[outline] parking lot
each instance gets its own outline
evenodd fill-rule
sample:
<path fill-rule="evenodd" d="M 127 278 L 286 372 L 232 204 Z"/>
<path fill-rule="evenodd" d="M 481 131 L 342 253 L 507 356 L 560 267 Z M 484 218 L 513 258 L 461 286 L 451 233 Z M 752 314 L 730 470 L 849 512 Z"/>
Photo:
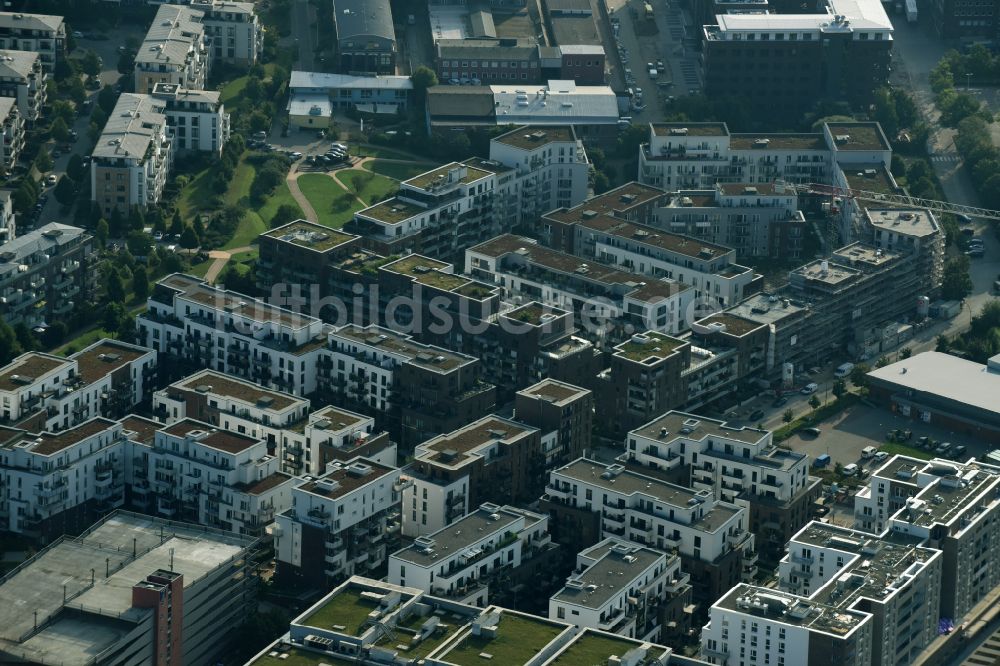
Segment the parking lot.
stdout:
<path fill-rule="evenodd" d="M 879 408 L 859 404 L 818 425 L 822 433 L 817 437 L 796 434 L 782 444 L 813 457 L 829 453 L 832 465 L 838 463 L 842 464 L 859 463 L 866 469 L 871 461 L 861 459 L 861 451 L 868 446 L 879 447 L 885 443 L 887 431 L 898 429 L 912 430 L 913 438 L 907 444 L 915 445 L 919 437 L 926 436 L 938 441 L 946 441 L 954 445 L 965 445 L 968 450 L 964 457 L 982 457 L 990 448 L 973 438 L 957 434 L 946 429 L 899 416 Z"/>

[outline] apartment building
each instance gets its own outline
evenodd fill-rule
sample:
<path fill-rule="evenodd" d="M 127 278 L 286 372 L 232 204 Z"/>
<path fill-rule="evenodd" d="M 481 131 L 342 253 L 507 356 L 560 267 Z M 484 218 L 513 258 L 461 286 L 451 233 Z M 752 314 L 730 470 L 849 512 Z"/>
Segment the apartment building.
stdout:
<path fill-rule="evenodd" d="M 788 540 L 810 520 L 812 504 L 821 494 L 821 480 L 809 476 L 809 456 L 775 447 L 770 431 L 730 426 L 723 422 L 682 412 L 670 411 L 629 433 L 626 451 L 621 460 L 646 470 L 656 470 L 665 476 L 695 490 L 708 490 L 721 500 L 748 507 L 749 529 L 755 534 L 757 550 L 763 560 L 774 565 L 781 558 Z"/>
<path fill-rule="evenodd" d="M 55 662 L 78 666 L 93 662 L 95 654 L 110 662 L 176 663 L 195 664 L 213 663 L 231 651 L 237 628 L 256 605 L 256 581 L 253 569 L 258 547 L 256 540 L 202 527 L 197 527 L 119 511 L 109 515 L 79 537 L 66 537 L 35 555 L 0 583 L 0 659 L 7 661 Z M 35 624 L 35 617 L 47 619 Z"/>
<path fill-rule="evenodd" d="M 57 59 L 64 57 L 66 29 L 63 17 L 50 15 L 15 12 L 0 12 L 0 49 L 18 51 L 37 52 L 46 73 L 52 73 Z"/>
<path fill-rule="evenodd" d="M 163 4 L 159 9 L 135 57 L 134 88 L 135 93 L 152 93 L 156 83 L 172 83 L 183 89 L 203 90 L 210 70 L 211 60 L 206 39 L 206 27 L 203 22 L 204 13 L 190 6 Z"/>
<path fill-rule="evenodd" d="M 546 306 L 568 310 L 575 315 L 584 329 L 592 336 L 602 335 L 615 339 L 624 336 L 628 323 L 635 329 L 675 334 L 686 326 L 688 312 L 695 298 L 695 290 L 684 284 L 665 279 L 641 280 L 642 276 L 628 270 L 619 270 L 601 263 L 591 264 L 577 256 L 556 251 L 539 245 L 532 239 L 507 233 L 466 250 L 466 272 L 488 283 L 502 285 L 507 298 L 536 299 Z"/>
<path fill-rule="evenodd" d="M 325 586 L 363 572 L 372 572 L 384 566 L 388 555 L 386 543 L 398 530 L 400 495 L 403 485 L 399 470 L 359 457 L 346 462 L 333 462 L 322 475 L 317 477 L 307 476 L 293 487 L 291 508 L 277 515 L 272 532 L 278 564 L 277 576 L 297 579 L 310 584 Z"/>
<path fill-rule="evenodd" d="M 688 575 L 680 571 L 681 563 L 679 557 L 617 539 L 609 538 L 577 554 L 575 570 L 567 579 L 565 586 L 549 599 L 548 618 L 572 623 L 579 627 L 599 630 L 645 641 L 661 640 L 663 612 L 672 599 L 683 600 L 689 596 Z"/>
<path fill-rule="evenodd" d="M 585 455 L 590 450 L 592 438 L 594 407 L 594 396 L 590 390 L 552 379 L 545 379 L 515 393 L 515 418 L 520 422 L 536 428 L 542 433 L 542 452 L 546 471 Z"/>
<path fill-rule="evenodd" d="M 13 209 L 12 194 L 12 190 L 0 190 L 0 246 L 16 238 L 16 217 Z"/>
<path fill-rule="evenodd" d="M 493 598 L 506 596 L 515 585 L 529 580 L 549 562 L 557 547 L 548 534 L 548 517 L 515 507 L 486 503 L 451 525 L 425 536 L 417 537 L 411 545 L 391 554 L 388 567 L 388 582 L 395 585 L 415 587 L 435 595 L 452 599 L 464 604 L 486 607 Z"/>
<path fill-rule="evenodd" d="M 680 555 L 684 572 L 690 573 L 694 599 L 704 610 L 742 579 L 754 575 L 757 558 L 753 534 L 748 531 L 748 509 L 717 499 L 709 490 L 694 490 L 628 469 L 619 464 L 609 465 L 581 458 L 552 472 L 545 493 L 546 505 L 557 528 L 553 536 L 567 547 L 592 545 L 578 542 L 590 535 L 590 529 L 574 534 L 564 534 L 561 523 L 591 515 L 599 538 L 616 537 L 637 544 Z"/>
<path fill-rule="evenodd" d="M 332 330 L 318 370 L 322 390 L 335 398 L 335 402 L 374 416 L 377 424 L 400 437 L 399 442 L 407 450 L 431 436 L 452 431 L 492 411 L 496 400 L 495 387 L 482 379 L 483 369 L 480 359 L 417 342 L 410 337 L 382 327 L 348 325 Z"/>
<path fill-rule="evenodd" d="M 863 529 L 887 529 L 922 539 L 922 545 L 943 552 L 939 617 L 961 619 L 1000 583 L 995 553 L 1000 545 L 993 525 L 1000 506 L 997 490 L 1000 485 L 1000 470 L 974 460 L 964 463 L 938 459 L 927 461 L 901 456 L 894 456 L 871 475 L 868 485 L 856 496 L 855 525 Z"/>
<path fill-rule="evenodd" d="M 3 531 L 48 541 L 66 532 L 78 532 L 90 525 L 98 515 L 123 504 L 123 468 L 126 451 L 120 425 L 108 419 L 97 417 L 60 432 L 32 431 L 9 427 L 0 428 L 0 527 Z"/>
<path fill-rule="evenodd" d="M 406 250 L 461 264 L 464 249 L 507 231 L 520 224 L 531 224 L 543 213 L 559 206 L 574 206 L 586 197 L 590 163 L 573 127 L 566 125 L 552 125 L 543 127 L 521 126 L 491 140 L 490 160 L 474 159 L 448 164 L 403 182 L 395 197 L 357 212 L 345 230 L 363 236 L 367 247 L 383 255 L 402 254 Z"/>
<path fill-rule="evenodd" d="M 766 664 L 781 666 L 804 663 L 813 664 L 842 664 L 852 666 L 867 666 L 873 663 L 872 642 L 874 620 L 871 614 L 858 610 L 844 610 L 838 607 L 810 601 L 789 593 L 739 583 L 711 606 L 709 623 L 701 630 L 701 658 L 712 664 L 726 664 L 733 660 L 756 666 Z"/>
<path fill-rule="evenodd" d="M 705 65 L 706 93 L 714 97 L 727 95 L 746 103 L 756 113 L 786 114 L 789 119 L 814 108 L 818 100 L 844 100 L 853 108 L 864 108 L 871 102 L 877 89 L 888 83 L 893 26 L 879 0 L 829 0 L 816 13 L 772 14 L 745 12 L 716 15 L 717 25 L 703 26 L 703 57 Z M 793 62 L 796 66 L 777 68 L 777 63 Z"/>
<path fill-rule="evenodd" d="M 173 361 L 177 372 L 209 367 L 219 372 L 298 396 L 311 394 L 318 389 L 318 367 L 326 342 L 326 330 L 320 320 L 267 304 L 251 297 L 211 285 L 195 276 L 173 274 L 160 280 L 153 288 L 147 303 L 147 311 L 136 317 L 137 340 Z"/>
<path fill-rule="evenodd" d="M 173 146 L 176 151 L 209 152 L 219 155 L 231 135 L 230 117 L 220 99 L 219 91 L 207 91 L 182 88 L 173 83 L 155 83 L 152 91 L 153 105 L 165 116 L 167 125 L 172 131 Z"/>
<path fill-rule="evenodd" d="M 734 249 L 738 257 L 765 257 L 795 259 L 802 258 L 806 226 L 805 217 L 798 208 L 798 197 L 795 191 L 781 183 L 765 183 L 754 185 L 727 183 L 717 183 L 713 189 L 699 190 L 680 190 L 672 194 L 667 205 L 657 210 L 655 222 L 651 225 L 681 235 L 702 239 L 709 243 L 723 245 Z"/>
<path fill-rule="evenodd" d="M 5 174 L 9 174 L 14 167 L 24 147 L 26 130 L 25 121 L 19 111 L 16 98 L 0 97 L 0 138 L 2 138 L 2 164 Z"/>
<path fill-rule="evenodd" d="M 939 602 L 941 593 L 943 552 L 922 546 L 922 538 L 898 532 L 888 531 L 879 536 L 815 521 L 806 526 L 788 542 L 788 552 L 779 565 L 779 582 L 782 589 L 827 605 L 870 613 L 873 617 L 871 655 L 873 665 L 905 665 L 914 663 L 923 650 L 938 636 Z"/>
<path fill-rule="evenodd" d="M 204 27 L 204 34 L 209 56 L 213 64 L 223 63 L 248 68 L 255 64 L 260 56 L 263 44 L 263 29 L 255 11 L 254 3 L 228 0 L 191 0 L 191 8 L 200 11 L 202 15 L 201 22 Z"/>
<path fill-rule="evenodd" d="M 921 276 L 928 295 L 936 294 L 941 284 L 945 252 L 946 236 L 934 214 L 928 209 L 899 210 L 873 208 L 864 209 L 864 217 L 871 240 L 875 247 L 891 252 L 896 252 L 909 255 L 913 258 L 914 272 Z"/>
<path fill-rule="evenodd" d="M 402 529 L 404 536 L 415 537 L 436 532 L 456 522 L 477 506 L 487 502 L 495 504 L 528 503 L 536 499 L 545 483 L 545 470 L 539 463 L 543 446 L 541 434 L 537 429 L 512 420 L 493 415 L 485 417 L 455 431 L 432 438 L 416 446 L 412 462 L 404 469 L 411 484 L 403 491 L 402 515 Z"/>
<path fill-rule="evenodd" d="M 79 228 L 52 222 L 7 242 L 0 249 L 0 317 L 12 326 L 22 323 L 30 329 L 70 313 L 77 303 L 86 302 L 93 295 L 96 280 L 92 237 Z"/>
<path fill-rule="evenodd" d="M 33 125 L 40 117 L 47 98 L 47 74 L 42 64 L 41 56 L 38 52 L 13 50 L 0 50 L 0 97 L 8 97 L 14 99 L 19 113 L 26 123 Z"/>
<path fill-rule="evenodd" d="M 160 105 L 147 95 L 123 93 L 119 98 L 92 153 L 93 163 L 91 170 L 91 199 L 99 208 L 104 216 L 109 217 L 114 209 L 126 214 L 135 206 L 144 208 L 160 201 L 174 159 L 174 144 L 170 127 Z"/>
<path fill-rule="evenodd" d="M 266 442 L 260 439 L 214 428 L 210 424 L 186 417 L 155 432 L 152 444 L 137 441 L 131 446 L 132 481 L 130 489 L 130 504 L 144 512 L 175 520 L 194 522 L 237 534 L 259 537 L 277 514 L 291 507 L 293 477 L 279 471 L 279 459 L 268 454 Z"/>
<path fill-rule="evenodd" d="M 329 464 L 336 462 L 343 463 L 360 456 L 386 466 L 393 467 L 397 461 L 397 444 L 391 440 L 388 432 L 375 428 L 375 418 L 332 406 L 326 406 L 309 414 L 305 423 L 300 423 L 282 432 L 280 448 L 283 470 L 296 476 L 322 474 Z"/>

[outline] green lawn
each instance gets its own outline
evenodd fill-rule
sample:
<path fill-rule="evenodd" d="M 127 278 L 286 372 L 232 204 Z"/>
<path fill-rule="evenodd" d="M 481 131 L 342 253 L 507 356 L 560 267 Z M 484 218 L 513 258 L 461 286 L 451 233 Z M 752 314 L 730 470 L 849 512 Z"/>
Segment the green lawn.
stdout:
<path fill-rule="evenodd" d="M 399 181 L 407 180 L 422 173 L 429 171 L 435 168 L 438 164 L 430 162 L 422 163 L 402 163 L 377 159 L 363 164 L 363 168 L 367 170 L 393 179 Z"/>
<path fill-rule="evenodd" d="M 69 340 L 52 352 L 53 354 L 66 356 L 79 351 L 103 338 L 108 338 L 113 337 L 101 327 L 84 332 L 76 338 Z"/>
<path fill-rule="evenodd" d="M 405 160 L 409 161 L 414 159 L 413 155 L 408 153 L 398 151 L 380 146 L 368 145 L 357 145 L 351 148 L 351 154 L 362 156 L 369 156 L 379 158 Z"/>
<path fill-rule="evenodd" d="M 220 95 L 220 101 L 231 111 L 251 103 L 243 97 L 243 92 L 246 86 L 248 76 L 242 76 L 228 82 L 222 89 Z M 264 65 L 265 71 L 265 80 L 274 74 L 275 64 L 269 64 Z"/>
<path fill-rule="evenodd" d="M 192 264 L 187 273 L 200 278 L 204 278 L 208 270 L 214 262 L 213 258 L 197 264 Z"/>
<path fill-rule="evenodd" d="M 330 657 L 321 653 L 306 650 L 298 648 L 292 648 L 288 653 L 287 657 L 282 659 L 265 655 L 255 662 L 253 662 L 253 666 L 316 666 L 333 661 Z"/>
<path fill-rule="evenodd" d="M 269 229 L 271 220 L 273 219 L 279 207 L 286 204 L 293 206 L 297 209 L 300 217 L 306 217 L 303 213 L 291 193 L 286 182 L 282 182 L 265 203 L 257 212 L 265 225 Z M 231 247 L 239 247 L 239 245 L 234 245 Z"/>
<path fill-rule="evenodd" d="M 885 451 L 891 455 L 900 454 L 924 460 L 930 460 L 936 456 L 932 451 L 927 451 L 918 447 L 914 447 L 906 444 L 898 443 L 886 443 L 882 444 L 878 447 L 880 451 Z"/>
<path fill-rule="evenodd" d="M 390 178 L 363 170 L 351 169 L 337 172 L 338 178 L 363 200 L 370 205 L 382 200 L 395 193 L 398 189 L 398 183 Z"/>
<path fill-rule="evenodd" d="M 304 620 L 304 624 L 323 629 L 330 629 L 336 626 L 345 627 L 341 630 L 351 635 L 359 636 L 366 627 L 368 616 L 378 605 L 362 597 L 356 589 L 346 589 L 332 598 Z"/>
<path fill-rule="evenodd" d="M 586 634 L 575 642 L 555 660 L 552 666 L 605 666 L 612 655 L 622 657 L 630 650 L 638 646 L 635 642 L 622 639 L 617 639 L 591 634 Z"/>
<path fill-rule="evenodd" d="M 211 187 L 213 171 L 210 167 L 196 174 L 182 190 L 177 200 L 179 210 L 183 219 L 187 221 L 193 219 L 197 213 L 213 208 L 213 200 L 216 196 Z"/>
<path fill-rule="evenodd" d="M 323 174 L 310 173 L 300 176 L 298 180 L 299 188 L 314 208 L 318 217 L 317 223 L 334 228 L 340 228 L 352 218 L 355 211 L 359 210 L 363 207 L 354 197 L 350 195 L 350 206 L 334 210 L 334 202 L 344 195 L 349 193 L 328 176 Z"/>
<path fill-rule="evenodd" d="M 496 637 L 492 639 L 468 634 L 457 645 L 442 656 L 443 660 L 460 666 L 471 666 L 485 663 L 480 654 L 485 652 L 493 656 L 490 663 L 498 664 L 521 664 L 525 663 L 558 636 L 564 628 L 541 619 L 531 620 L 504 612 L 501 617 Z"/>

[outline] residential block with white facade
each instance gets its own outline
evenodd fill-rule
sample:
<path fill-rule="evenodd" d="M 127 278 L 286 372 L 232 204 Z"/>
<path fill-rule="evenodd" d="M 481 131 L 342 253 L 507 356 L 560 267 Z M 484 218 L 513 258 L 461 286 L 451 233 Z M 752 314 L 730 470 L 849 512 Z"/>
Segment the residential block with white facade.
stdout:
<path fill-rule="evenodd" d="M 0 140 L 2 140 L 2 152 L 0 152 L 0 159 L 5 173 L 9 174 L 16 164 L 24 147 L 26 133 L 25 120 L 19 110 L 17 99 L 10 97 L 0 97 Z"/>
<path fill-rule="evenodd" d="M 18 12 L 0 12 L 0 49 L 34 52 L 38 53 L 45 71 L 52 74 L 57 59 L 64 57 L 66 29 L 63 17 L 59 16 Z"/>
<path fill-rule="evenodd" d="M 135 57 L 134 74 L 134 92 L 151 94 L 156 83 L 173 83 L 180 87 L 196 90 L 204 90 L 211 62 L 207 45 L 202 12 L 187 6 L 165 4 L 160 6 L 144 39 Z"/>
<path fill-rule="evenodd" d="M 29 124 L 35 123 L 40 117 L 47 98 L 47 73 L 43 67 L 40 54 L 32 51 L 0 50 L 0 96 L 12 98 L 16 100 L 18 110 L 22 118 Z"/>
<path fill-rule="evenodd" d="M 219 92 L 184 88 L 172 83 L 156 83 L 152 92 L 153 103 L 166 118 L 167 125 L 171 128 L 174 147 L 176 151 L 207 152 L 219 155 L 230 136 L 230 117 L 221 101 Z"/>
<path fill-rule="evenodd" d="M 245 67 L 251 67 L 256 63 L 261 53 L 263 42 L 263 29 L 256 13 L 254 3 L 229 0 L 191 0 L 191 7 L 201 12 L 203 16 L 201 20 L 210 57 L 213 63 L 225 63 Z"/>

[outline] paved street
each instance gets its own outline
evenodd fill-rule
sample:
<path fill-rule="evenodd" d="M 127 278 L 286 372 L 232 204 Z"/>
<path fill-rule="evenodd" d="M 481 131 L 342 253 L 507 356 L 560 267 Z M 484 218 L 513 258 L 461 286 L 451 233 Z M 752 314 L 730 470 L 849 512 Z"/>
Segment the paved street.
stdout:
<path fill-rule="evenodd" d="M 291 13 L 291 35 L 294 43 L 298 48 L 298 59 L 296 63 L 296 69 L 311 71 L 316 71 L 315 50 L 317 37 L 316 33 L 315 20 L 316 11 L 310 4 L 308 0 L 295 0 Z"/>

